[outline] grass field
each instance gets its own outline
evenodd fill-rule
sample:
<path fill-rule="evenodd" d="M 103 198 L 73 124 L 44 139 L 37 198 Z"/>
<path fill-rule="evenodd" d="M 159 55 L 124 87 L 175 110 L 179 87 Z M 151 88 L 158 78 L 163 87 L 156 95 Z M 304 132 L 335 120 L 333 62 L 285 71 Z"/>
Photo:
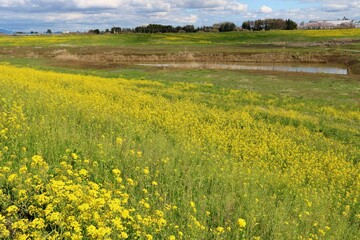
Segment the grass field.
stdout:
<path fill-rule="evenodd" d="M 42 59 L 4 57 L 0 69 L 0 239 L 265 239 L 360 239 L 360 217 L 360 101 L 360 83 L 357 75 L 338 76 L 323 74 L 315 74 L 214 70 L 162 69 L 134 66 L 112 69 L 82 69 L 47 65 Z M 1 46 L 39 45 L 58 44 L 59 39 L 70 44 L 115 44 L 122 36 L 92 36 L 80 43 L 81 36 L 51 37 L 18 38 L 0 38 Z M 274 41 L 291 37 L 301 42 L 303 37 L 310 41 L 317 36 L 327 40 L 338 37 L 351 38 L 349 32 L 323 31 L 315 33 L 295 30 L 296 32 L 245 33 L 244 38 L 265 36 Z M 185 35 L 145 35 L 162 46 L 166 37 L 180 37 Z M 203 40 L 214 42 L 223 35 L 200 35 Z M 350 47 L 356 50 L 356 44 Z"/>

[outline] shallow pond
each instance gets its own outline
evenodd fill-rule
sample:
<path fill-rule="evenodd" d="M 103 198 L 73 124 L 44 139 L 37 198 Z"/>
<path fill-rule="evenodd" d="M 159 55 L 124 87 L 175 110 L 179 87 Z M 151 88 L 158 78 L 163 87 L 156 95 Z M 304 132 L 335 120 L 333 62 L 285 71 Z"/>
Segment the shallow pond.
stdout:
<path fill-rule="evenodd" d="M 348 74 L 347 68 L 343 66 L 323 64 L 287 64 L 289 65 L 283 64 L 248 64 L 228 64 L 206 63 L 156 63 L 152 64 L 138 64 L 142 66 L 147 66 L 169 68 L 182 68 L 187 69 L 185 68 L 194 69 L 218 69 L 241 70 L 254 70 L 275 71 L 298 72 L 312 73 L 316 73 L 337 74 L 344 75 Z"/>

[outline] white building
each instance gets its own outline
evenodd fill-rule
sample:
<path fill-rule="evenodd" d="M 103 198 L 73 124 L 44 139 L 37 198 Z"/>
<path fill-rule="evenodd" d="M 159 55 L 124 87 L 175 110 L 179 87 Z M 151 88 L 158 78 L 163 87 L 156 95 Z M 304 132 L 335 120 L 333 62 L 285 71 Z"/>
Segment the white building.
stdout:
<path fill-rule="evenodd" d="M 331 24 L 335 26 L 345 25 L 347 24 L 351 24 L 355 21 L 353 20 L 321 20 L 323 21 L 318 21 L 316 22 L 321 22 Z"/>
<path fill-rule="evenodd" d="M 355 20 L 351 20 L 344 17 L 343 19 L 333 20 L 324 20 L 310 21 L 309 23 L 305 24 L 304 24 L 302 28 L 307 29 L 326 29 L 343 28 L 347 28 L 360 27 L 360 23 L 359 22 L 355 22 Z"/>

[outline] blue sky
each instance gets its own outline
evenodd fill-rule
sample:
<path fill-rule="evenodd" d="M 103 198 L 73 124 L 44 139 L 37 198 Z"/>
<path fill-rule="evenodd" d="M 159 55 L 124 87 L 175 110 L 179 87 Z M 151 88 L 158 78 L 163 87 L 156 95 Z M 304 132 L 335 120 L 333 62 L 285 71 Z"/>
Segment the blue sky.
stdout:
<path fill-rule="evenodd" d="M 268 0 L 252 1 L 244 0 L 129 0 L 42 0 L 0 0 L 0 27 L 16 31 L 38 31 L 42 32 L 51 29 L 55 31 L 84 31 L 94 28 L 105 29 L 113 26 L 132 27 L 153 23 L 179 25 L 192 24 L 196 26 L 211 25 L 218 22 L 231 21 L 239 25 L 246 20 L 251 20 L 269 18 L 290 18 L 297 22 L 324 19 L 337 19 L 345 16 L 352 19 L 360 20 L 360 0 Z"/>

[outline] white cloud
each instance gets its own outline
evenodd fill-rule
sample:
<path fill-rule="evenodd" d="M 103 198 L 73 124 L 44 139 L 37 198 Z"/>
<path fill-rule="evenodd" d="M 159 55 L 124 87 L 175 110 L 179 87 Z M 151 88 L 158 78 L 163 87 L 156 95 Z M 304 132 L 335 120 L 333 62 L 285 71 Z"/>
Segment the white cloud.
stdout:
<path fill-rule="evenodd" d="M 230 10 L 235 11 L 244 12 L 248 10 L 248 5 L 246 4 L 244 4 L 234 1 L 230 2 L 225 8 L 226 10 Z"/>
<path fill-rule="evenodd" d="M 0 7 L 20 8 L 26 8 L 28 10 L 45 9 L 61 10 L 68 9 L 66 10 L 74 9 L 72 10 L 79 9 L 90 9 L 94 8 L 101 9 L 117 8 L 126 2 L 119 0 L 109 0 L 105 1 L 93 0 L 56 0 L 58 1 L 52 0 L 0 0 Z M 25 9 L 21 10 L 27 10 Z"/>
<path fill-rule="evenodd" d="M 76 0 L 78 1 L 74 1 L 74 5 L 78 7 L 79 8 L 85 9 L 90 8 L 117 8 L 121 6 L 122 2 L 117 0 L 97 1 L 99 0 Z"/>
<path fill-rule="evenodd" d="M 262 13 L 266 13 L 267 14 L 273 12 L 272 8 L 265 5 L 264 5 L 260 8 L 260 12 Z"/>
<path fill-rule="evenodd" d="M 357 10 L 360 10 L 360 1 L 348 0 L 340 0 L 342 1 L 334 0 L 303 0 L 298 2 L 309 3 L 323 3 L 320 8 L 319 10 L 327 12 L 350 12 L 352 13 Z"/>
<path fill-rule="evenodd" d="M 21 6 L 25 6 L 26 4 L 25 0 L 0 0 L 0 7 L 12 7 Z"/>
<path fill-rule="evenodd" d="M 17 30 L 38 30 L 34 27 L 57 28 L 73 29 L 75 25 L 78 29 L 100 28 L 105 29 L 115 25 L 123 27 L 133 27 L 149 23 L 171 24 L 172 25 L 193 24 L 197 26 L 208 25 L 219 22 L 231 21 L 238 25 L 247 20 L 254 20 L 258 18 L 290 18 L 298 22 L 319 19 L 336 19 L 345 17 L 360 19 L 360 0 L 283 0 L 283 9 L 263 5 L 258 9 L 253 9 L 250 0 L 127 0 L 0 0 L 0 21 L 1 27 Z M 287 2 L 292 2 L 292 8 L 286 8 Z M 269 6 L 272 1 L 268 1 Z"/>
<path fill-rule="evenodd" d="M 350 6 L 347 4 L 327 4 L 323 5 L 323 10 L 329 12 L 336 12 L 348 10 Z"/>
<path fill-rule="evenodd" d="M 198 16 L 196 15 L 189 15 L 191 16 L 187 16 L 173 19 L 176 21 L 176 22 L 186 24 L 195 24 L 197 22 L 198 18 Z"/>
<path fill-rule="evenodd" d="M 130 2 L 129 5 L 135 12 L 169 12 L 171 9 L 171 4 L 161 0 L 145 1 L 147 0 L 134 0 Z"/>
<path fill-rule="evenodd" d="M 201 9 L 208 8 L 216 8 L 221 7 L 226 5 L 227 1 L 225 0 L 210 0 L 206 1 L 198 0 L 177 0 L 179 1 L 174 0 L 173 3 L 173 5 L 177 7 L 194 9 L 199 8 L 203 8 Z"/>

